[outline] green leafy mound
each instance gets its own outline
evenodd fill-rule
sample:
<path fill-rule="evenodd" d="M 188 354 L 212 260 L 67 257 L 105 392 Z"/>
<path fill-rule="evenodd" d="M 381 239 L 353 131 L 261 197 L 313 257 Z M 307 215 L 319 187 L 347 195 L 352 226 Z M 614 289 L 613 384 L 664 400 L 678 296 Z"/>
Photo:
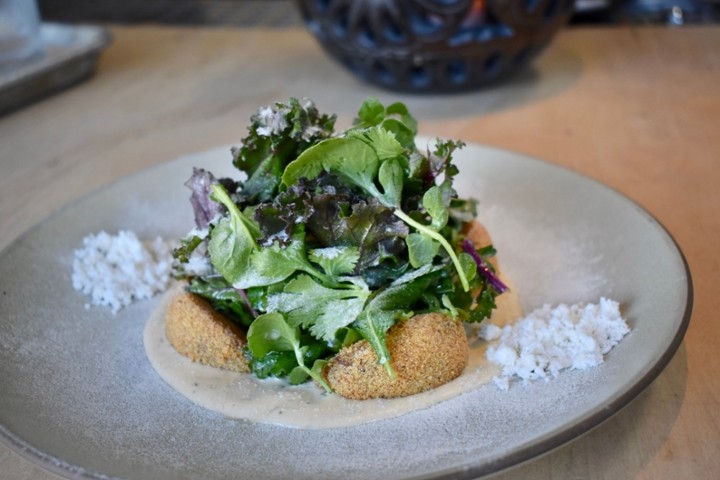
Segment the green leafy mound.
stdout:
<path fill-rule="evenodd" d="M 254 374 L 259 377 L 287 377 L 294 385 L 312 378 L 329 390 L 321 372 L 325 362 L 343 347 L 363 338 L 372 345 L 381 364 L 394 376 L 386 343 L 386 333 L 393 324 L 421 312 L 441 311 L 467 322 L 478 322 L 488 317 L 495 307 L 494 297 L 503 290 L 485 260 L 496 252 L 490 246 L 477 252 L 463 236 L 463 227 L 475 217 L 475 202 L 458 198 L 452 182 L 458 172 L 451 157 L 463 142 L 438 140 L 423 153 L 414 145 L 418 125 L 403 103 L 385 106 L 372 97 L 364 102 L 351 129 L 335 134 L 335 116 L 320 114 L 312 102 L 294 99 L 261 109 L 253 117 L 241 147 L 232 150 L 233 164 L 246 175 L 244 180 L 216 179 L 207 171 L 196 169 L 187 184 L 193 191 L 192 201 L 197 225 L 175 252 L 175 275 L 189 280 L 189 290 L 209 300 L 215 308 L 248 329 L 248 356 Z"/>

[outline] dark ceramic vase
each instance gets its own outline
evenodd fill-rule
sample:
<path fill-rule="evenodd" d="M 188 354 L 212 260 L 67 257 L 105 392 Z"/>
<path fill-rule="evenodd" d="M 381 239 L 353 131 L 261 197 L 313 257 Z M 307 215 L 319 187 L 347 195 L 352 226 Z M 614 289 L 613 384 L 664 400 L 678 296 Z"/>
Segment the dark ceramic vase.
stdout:
<path fill-rule="evenodd" d="M 449 92 L 475 89 L 506 78 L 526 67 L 568 20 L 573 12 L 574 0 L 297 0 L 307 26 L 328 53 L 362 79 L 391 90 L 407 92 Z"/>

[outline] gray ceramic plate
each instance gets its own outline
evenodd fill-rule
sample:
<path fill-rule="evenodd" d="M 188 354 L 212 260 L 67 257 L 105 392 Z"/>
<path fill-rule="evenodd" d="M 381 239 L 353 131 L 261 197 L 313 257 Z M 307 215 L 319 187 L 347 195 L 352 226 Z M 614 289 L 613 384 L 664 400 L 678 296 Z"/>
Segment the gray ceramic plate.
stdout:
<path fill-rule="evenodd" d="M 72 253 L 87 233 L 133 229 L 141 238 L 181 236 L 191 227 L 192 218 L 183 184 L 195 164 L 222 174 L 231 174 L 228 148 L 185 157 L 124 179 L 69 206 L 22 236 L 0 256 L 0 379 L 0 438 L 27 458 L 52 471 L 71 478 L 195 479 L 402 478 L 472 478 L 506 468 L 557 447 L 605 420 L 631 400 L 659 374 L 679 346 L 688 323 L 692 301 L 691 282 L 686 263 L 672 238 L 650 215 L 622 195 L 574 173 L 521 155 L 470 145 L 459 154 L 459 191 L 480 199 L 480 217 L 493 234 L 503 268 L 513 277 L 525 310 L 548 303 L 592 301 L 606 295 L 619 301 L 633 331 L 609 354 L 606 362 L 593 370 L 565 372 L 553 381 L 513 385 L 508 392 L 489 385 L 431 408 L 386 421 L 328 431 L 292 429 L 231 420 L 193 405 L 161 381 L 145 358 L 142 340 L 144 322 L 156 301 L 144 301 L 113 315 L 103 308 L 84 308 L 85 299 L 70 286 Z"/>

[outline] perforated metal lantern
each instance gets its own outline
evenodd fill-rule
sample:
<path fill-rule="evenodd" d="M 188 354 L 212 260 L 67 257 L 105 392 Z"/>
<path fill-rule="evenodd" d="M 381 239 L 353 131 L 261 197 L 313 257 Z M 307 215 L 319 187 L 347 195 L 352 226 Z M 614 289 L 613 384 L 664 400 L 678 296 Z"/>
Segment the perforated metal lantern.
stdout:
<path fill-rule="evenodd" d="M 448 92 L 469 90 L 502 80 L 523 68 L 548 44 L 554 35 L 568 20 L 573 12 L 574 0 L 297 0 L 307 26 L 328 53 L 362 79 L 392 90 L 411 92 Z"/>

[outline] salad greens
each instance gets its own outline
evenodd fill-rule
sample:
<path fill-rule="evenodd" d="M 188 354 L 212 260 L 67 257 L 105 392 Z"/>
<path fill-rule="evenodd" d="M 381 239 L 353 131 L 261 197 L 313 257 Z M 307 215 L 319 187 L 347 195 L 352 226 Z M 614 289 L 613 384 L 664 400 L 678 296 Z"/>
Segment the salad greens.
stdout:
<path fill-rule="evenodd" d="M 197 226 L 182 241 L 175 253 L 175 275 L 188 279 L 188 290 L 208 300 L 213 307 L 247 329 L 247 356 L 254 375 L 284 377 L 295 385 L 311 378 L 329 391 L 321 369 L 341 348 L 363 338 L 369 342 L 390 376 L 394 375 L 386 340 L 387 331 L 396 323 L 420 312 L 441 311 L 467 322 L 481 322 L 495 309 L 495 297 L 506 289 L 486 260 L 496 253 L 492 246 L 477 250 L 462 232 L 475 215 L 475 201 L 458 198 L 452 182 L 458 171 L 451 156 L 464 143 L 439 139 L 423 153 L 416 147 L 417 123 L 402 102 L 385 106 L 372 97 L 363 103 L 351 128 L 338 133 L 334 132 L 335 116 L 320 114 L 311 101 L 294 99 L 262 108 L 253 117 L 241 147 L 232 149 L 233 163 L 245 176 L 243 180 L 217 179 L 209 172 L 196 168 L 188 183 Z"/>

